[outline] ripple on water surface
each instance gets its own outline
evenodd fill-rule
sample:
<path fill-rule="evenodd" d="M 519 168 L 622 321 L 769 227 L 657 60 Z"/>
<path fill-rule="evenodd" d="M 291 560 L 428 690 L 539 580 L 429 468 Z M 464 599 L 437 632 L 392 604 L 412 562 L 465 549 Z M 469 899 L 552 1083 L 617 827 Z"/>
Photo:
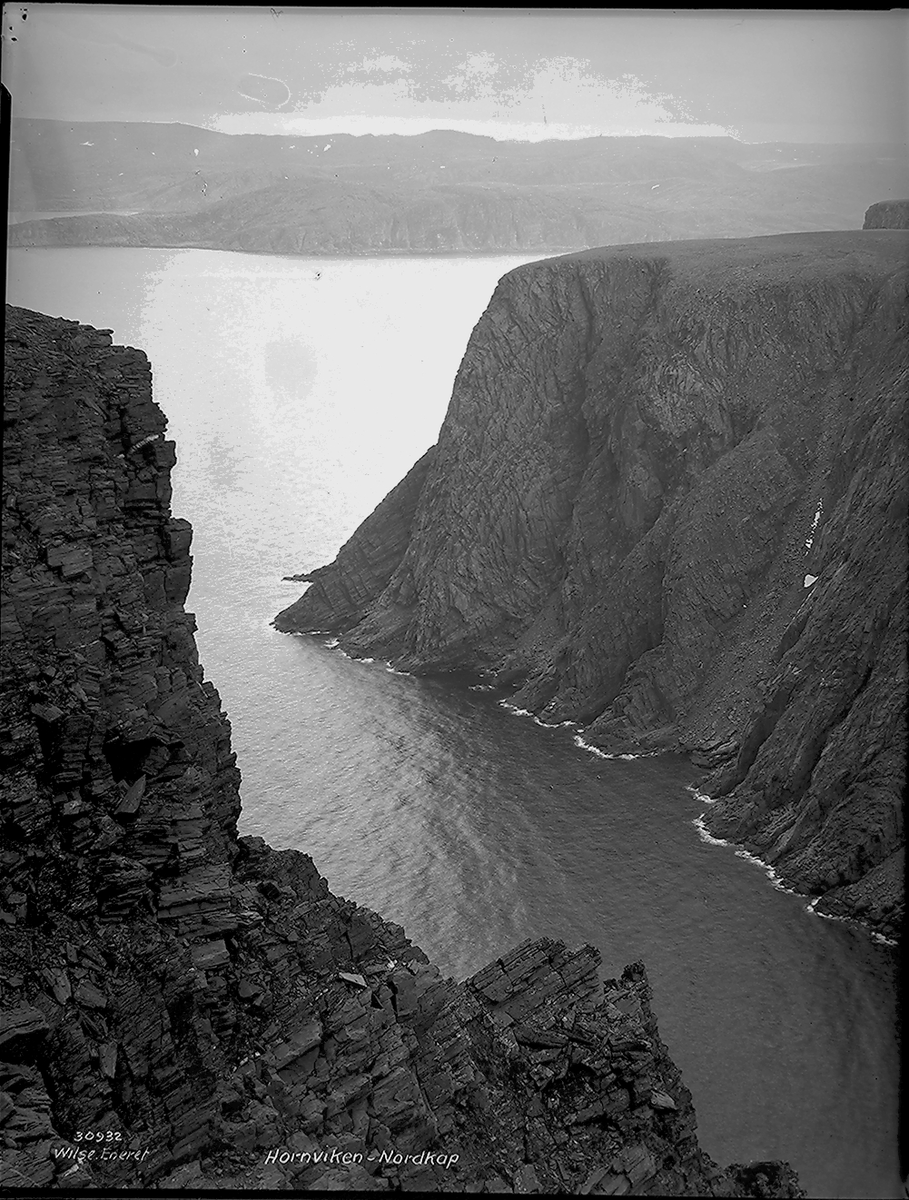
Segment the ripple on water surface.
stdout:
<path fill-rule="evenodd" d="M 282 780 L 273 780 L 243 821 L 280 845 L 295 845 L 312 853 L 334 888 L 400 922 L 446 972 L 462 978 L 526 937 L 546 935 L 597 945 L 610 975 L 638 957 L 647 963 L 662 1035 L 694 1095 L 703 1145 L 720 1162 L 782 1156 L 793 1163 L 813 1196 L 900 1195 L 895 1151 L 897 1078 L 892 954 L 852 926 L 811 920 L 804 898 L 768 885 L 765 868 L 756 872 L 729 845 L 705 843 L 694 827 L 706 800 L 690 787 L 695 771 L 675 756 L 603 759 L 580 751 L 573 731 L 518 719 L 489 693 L 398 674 L 344 658 L 315 638 L 283 638 L 281 652 L 297 663 L 286 686 L 297 698 L 297 718 L 312 741 L 286 733 L 298 756 L 285 767 L 293 778 L 310 777 L 309 800 L 289 808 Z M 298 678 L 306 678 L 312 725 L 299 712 Z M 310 766 L 317 740 L 325 768 Z"/>

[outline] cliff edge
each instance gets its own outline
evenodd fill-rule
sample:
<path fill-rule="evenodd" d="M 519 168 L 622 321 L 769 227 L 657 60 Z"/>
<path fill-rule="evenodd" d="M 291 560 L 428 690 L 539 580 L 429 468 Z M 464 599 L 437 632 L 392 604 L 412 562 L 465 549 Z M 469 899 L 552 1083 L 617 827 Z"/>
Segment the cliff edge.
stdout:
<path fill-rule="evenodd" d="M 863 229 L 909 229 L 909 199 L 876 202 L 870 206 L 865 213 Z"/>
<path fill-rule="evenodd" d="M 818 897 L 822 911 L 857 914 L 891 936 L 901 922 L 906 696 L 906 536 L 907 236 L 888 229 L 608 248 L 527 264 L 502 278 L 467 347 L 437 444 L 275 623 L 280 630 L 337 632 L 347 653 L 383 657 L 412 672 L 469 670 L 485 674 L 545 722 L 575 721 L 591 744 L 610 753 L 681 749 L 714 770 L 703 786 L 714 799 L 707 827 L 756 851 L 794 886 Z"/>
<path fill-rule="evenodd" d="M 190 526 L 170 515 L 170 469 L 176 459 L 141 351 L 112 345 L 110 333 L 8 307 L 4 415 L 2 642 L 0 649 L 0 815 L 3 837 L 0 901 L 0 1122 L 4 1187 L 17 1189 L 99 1187 L 380 1190 L 388 1189 L 698 1195 L 803 1196 L 785 1163 L 717 1168 L 698 1146 L 690 1097 L 660 1040 L 641 963 L 602 985 L 597 951 L 544 939 L 523 944 L 461 984 L 443 978 L 397 926 L 331 893 L 308 856 L 236 836 L 239 776 L 217 692 L 203 677 L 184 600 L 190 583 Z"/>

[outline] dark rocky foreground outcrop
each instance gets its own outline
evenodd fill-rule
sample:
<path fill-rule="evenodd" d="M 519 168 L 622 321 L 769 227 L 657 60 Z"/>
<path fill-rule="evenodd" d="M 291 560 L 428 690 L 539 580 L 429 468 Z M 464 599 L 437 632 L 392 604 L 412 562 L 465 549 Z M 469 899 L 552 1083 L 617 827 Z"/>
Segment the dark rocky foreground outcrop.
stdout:
<path fill-rule="evenodd" d="M 239 776 L 216 690 L 203 678 L 184 601 L 190 581 L 190 528 L 168 509 L 174 448 L 152 397 L 150 367 L 140 351 L 113 346 L 104 332 L 14 308 L 7 310 L 0 711 L 2 862 L 0 901 L 0 1141 L 4 1187 L 14 1189 L 155 1185 L 194 1191 L 207 1187 L 558 1191 L 597 1194 L 801 1196 L 790 1168 L 778 1163 L 717 1168 L 697 1145 L 691 1099 L 659 1038 L 641 964 L 602 986 L 597 952 L 544 939 L 524 944 L 461 984 L 444 979 L 396 925 L 331 893 L 308 856 L 236 836 Z"/>
<path fill-rule="evenodd" d="M 382 656 L 413 672 L 468 670 L 485 673 L 546 722 L 579 722 L 588 742 L 608 752 L 683 749 L 713 771 L 703 787 L 719 801 L 708 815 L 709 829 L 758 853 L 792 884 L 821 898 L 819 910 L 857 915 L 893 935 L 901 918 L 906 705 L 907 237 L 895 229 L 603 249 L 527 265 L 504 277 L 470 339 L 437 444 L 342 548 L 334 564 L 313 573 L 311 589 L 275 619 L 279 629 L 335 631 L 347 652 Z"/>

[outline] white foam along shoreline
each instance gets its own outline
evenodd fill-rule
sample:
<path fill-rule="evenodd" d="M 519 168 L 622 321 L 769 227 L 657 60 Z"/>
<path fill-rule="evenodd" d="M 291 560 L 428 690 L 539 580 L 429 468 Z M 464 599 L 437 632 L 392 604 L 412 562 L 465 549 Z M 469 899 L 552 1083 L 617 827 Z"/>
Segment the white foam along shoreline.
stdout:
<path fill-rule="evenodd" d="M 706 830 L 705 811 L 691 822 L 697 828 L 700 839 L 709 845 L 734 847 L 735 855 L 761 868 L 776 891 L 795 896 L 805 895 L 784 884 L 774 868 L 752 853 L 728 840 L 716 837 Z M 854 918 L 819 912 L 816 907 L 821 897 L 817 897 L 806 905 L 806 912 L 823 919 L 847 922 L 859 925 L 875 942 L 895 948 L 899 943 L 869 928 Z M 610 754 L 586 742 L 579 733 L 572 740 L 577 747 L 602 759 L 629 761 L 656 756 L 657 752 L 648 752 L 637 754 Z M 543 722 L 529 710 L 520 708 L 503 699 L 496 703 L 513 715 L 531 718 L 538 726 L 551 730 L 562 728 L 578 728 L 577 723 L 570 721 L 553 724 Z M 377 660 L 371 658 L 356 659 L 340 647 L 338 638 L 329 636 L 323 644 L 329 649 L 336 650 L 350 661 L 372 664 Z M 694 785 L 686 785 L 686 789 L 694 799 L 703 804 L 711 805 L 716 803 L 716 799 L 701 791 Z M 389 662 L 383 662 L 386 672 L 407 677 L 411 672 L 400 671 Z M 472 685 L 471 690 L 490 690 L 492 685 Z M 300 636 L 325 636 L 316 630 Z"/>
<path fill-rule="evenodd" d="M 710 845 L 735 847 L 735 855 L 761 868 L 775 889 L 789 895 L 804 896 L 801 892 L 784 884 L 774 868 L 755 855 L 731 841 L 716 837 L 707 831 L 705 821 L 706 813 L 703 812 L 691 822 L 697 829 L 701 840 Z M 895 948 L 899 943 L 871 929 L 857 918 L 826 913 L 817 910 L 817 905 L 823 897 L 816 897 L 805 906 L 806 913 L 824 919 L 844 922 L 859 926 L 876 942 Z M 713 804 L 717 801 L 690 784 L 686 789 L 694 798 L 703 803 Z"/>
<path fill-rule="evenodd" d="M 620 753 L 616 754 L 605 752 L 585 741 L 581 735 L 577 735 L 573 740 L 575 745 L 581 749 L 598 757 L 609 760 L 633 761 L 646 758 L 657 757 L 660 752 L 655 751 L 636 753 Z"/>
<path fill-rule="evenodd" d="M 784 884 L 774 868 L 755 855 L 733 842 L 728 840 L 716 837 L 707 831 L 705 820 L 706 813 L 703 813 L 691 822 L 698 830 L 701 840 L 710 845 L 725 846 L 733 847 L 736 856 L 745 860 L 761 868 L 775 889 L 790 895 L 802 895 L 798 891 Z M 715 803 L 715 799 L 711 798 L 690 786 L 686 789 L 702 802 Z"/>
<path fill-rule="evenodd" d="M 314 630 L 310 631 L 292 631 L 292 636 L 324 638 L 323 646 L 327 649 L 336 651 L 348 661 L 366 664 L 374 664 L 377 660 L 371 657 L 358 657 L 348 654 L 340 645 L 339 638 L 328 634 L 328 631 Z M 411 676 L 410 672 L 400 670 L 394 667 L 390 661 L 382 661 L 381 665 L 390 673 L 401 676 Z"/>
<path fill-rule="evenodd" d="M 660 752 L 656 751 L 636 753 L 608 753 L 586 742 L 580 734 L 576 734 L 572 740 L 578 748 L 599 758 L 614 761 L 618 760 L 629 761 L 658 756 Z M 570 720 L 556 723 L 545 722 L 529 710 L 518 707 L 503 699 L 497 702 L 500 706 L 513 715 L 530 718 L 540 727 L 549 730 L 566 728 L 573 729 L 579 729 L 578 723 Z"/>

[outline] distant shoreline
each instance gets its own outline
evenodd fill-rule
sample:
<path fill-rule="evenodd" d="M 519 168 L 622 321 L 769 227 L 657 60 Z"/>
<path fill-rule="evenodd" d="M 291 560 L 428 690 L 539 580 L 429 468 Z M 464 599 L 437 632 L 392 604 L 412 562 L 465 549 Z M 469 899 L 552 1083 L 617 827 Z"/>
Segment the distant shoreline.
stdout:
<path fill-rule="evenodd" d="M 435 250 L 358 250 L 348 249 L 337 251 L 328 250 L 312 253 L 284 251 L 244 249 L 211 245 L 159 243 L 152 245 L 108 243 L 49 244 L 31 245 L 8 243 L 8 250 L 20 250 L 75 249 L 79 250 L 112 249 L 144 250 L 149 249 L 188 249 L 260 256 L 284 257 L 307 260 L 367 258 L 485 258 L 518 257 L 528 255 L 557 255 L 574 253 L 593 248 L 586 245 L 578 245 L 488 250 L 454 249 Z"/>

